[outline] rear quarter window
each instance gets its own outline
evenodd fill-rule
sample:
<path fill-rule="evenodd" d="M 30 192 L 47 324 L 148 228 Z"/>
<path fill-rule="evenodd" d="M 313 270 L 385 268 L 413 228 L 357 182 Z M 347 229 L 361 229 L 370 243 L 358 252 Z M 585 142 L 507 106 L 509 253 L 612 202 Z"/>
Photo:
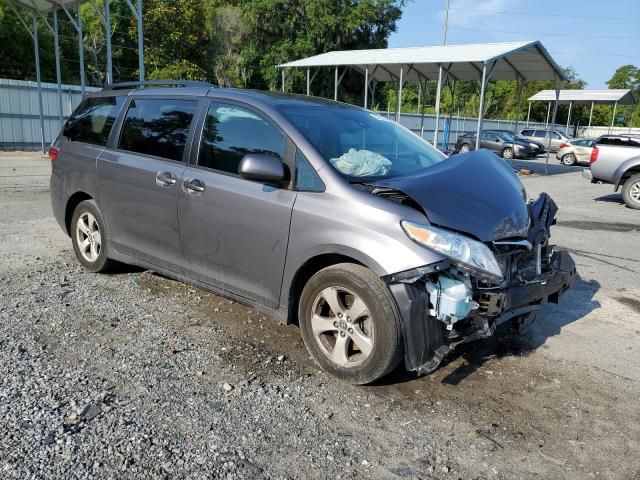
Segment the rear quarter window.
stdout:
<path fill-rule="evenodd" d="M 112 97 L 94 97 L 85 99 L 67 121 L 63 130 L 63 136 L 73 141 L 79 141 L 99 145 L 106 145 L 107 140 L 117 116 L 124 102 L 126 97 L 120 96 L 114 96 Z"/>

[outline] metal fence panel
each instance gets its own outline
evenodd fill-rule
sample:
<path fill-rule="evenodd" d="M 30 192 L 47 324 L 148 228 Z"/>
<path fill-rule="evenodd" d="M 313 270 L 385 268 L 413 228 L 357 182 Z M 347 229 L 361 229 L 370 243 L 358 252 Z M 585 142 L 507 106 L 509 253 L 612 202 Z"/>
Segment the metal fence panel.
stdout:
<path fill-rule="evenodd" d="M 5 79 L 0 79 L 0 148 L 7 149 L 29 149 L 40 148 L 41 137 L 37 86 L 37 82 Z M 42 83 L 43 110 L 45 131 L 45 145 L 50 144 L 55 138 L 60 130 L 60 126 L 57 83 Z M 80 102 L 82 98 L 81 86 L 72 85 L 61 85 L 63 112 L 63 120 L 65 120 Z M 85 91 L 98 91 L 98 88 L 87 87 Z"/>

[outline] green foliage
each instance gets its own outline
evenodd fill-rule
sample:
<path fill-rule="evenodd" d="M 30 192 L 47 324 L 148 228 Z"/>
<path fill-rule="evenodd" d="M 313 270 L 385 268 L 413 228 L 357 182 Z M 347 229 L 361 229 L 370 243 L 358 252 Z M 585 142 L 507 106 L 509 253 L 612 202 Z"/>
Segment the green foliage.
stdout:
<path fill-rule="evenodd" d="M 224 86 L 265 89 L 279 89 L 281 76 L 275 65 L 296 59 L 333 50 L 377 48 L 385 48 L 390 34 L 394 32 L 406 0 L 144 0 L 143 11 L 146 71 L 148 79 L 173 79 L 209 80 Z M 0 3 L 0 77 L 34 79 L 33 42 L 13 12 L 5 3 Z M 125 1 L 111 2 L 114 81 L 138 79 L 137 43 L 137 23 Z M 90 1 L 80 7 L 85 32 L 83 40 L 88 83 L 94 85 L 105 84 L 106 48 L 104 25 Z M 484 106 L 487 118 L 515 119 L 518 110 L 516 81 L 495 81 L 488 84 Z M 479 82 L 456 82 L 454 96 L 449 84 L 442 89 L 441 112 L 476 116 L 479 106 Z M 59 17 L 64 82 L 79 83 L 77 32 L 61 11 Z M 402 112 L 434 111 L 436 87 L 435 82 L 407 83 L 403 89 Z M 633 65 L 624 65 L 617 69 L 607 83 L 610 88 L 631 88 L 640 99 L 640 69 Z M 44 81 L 55 81 L 53 39 L 39 19 L 42 75 Z M 353 70 L 344 75 L 339 92 L 340 100 L 357 104 L 363 103 L 363 75 Z M 397 107 L 397 84 L 387 83 L 377 85 L 373 108 L 395 111 Z M 312 95 L 332 98 L 334 91 L 334 70 L 328 68 L 319 70 L 311 86 Z M 526 118 L 527 106 L 526 99 L 540 90 L 554 88 L 554 82 L 525 82 L 519 119 Z M 615 124 L 627 126 L 631 117 L 633 126 L 640 126 L 640 108 L 619 106 Z M 306 71 L 287 71 L 286 91 L 306 91 Z M 611 122 L 612 108 L 606 104 L 594 108 L 592 124 L 607 125 Z M 585 84 L 572 68 L 564 70 L 568 78 L 561 88 L 584 88 Z M 573 106 L 572 123 L 587 124 L 589 115 L 589 106 Z M 546 121 L 547 105 L 541 101 L 531 104 L 531 120 Z M 556 123 L 566 122 L 568 106 L 560 106 Z M 104 0 L 96 0 L 97 8 L 104 10 Z"/>

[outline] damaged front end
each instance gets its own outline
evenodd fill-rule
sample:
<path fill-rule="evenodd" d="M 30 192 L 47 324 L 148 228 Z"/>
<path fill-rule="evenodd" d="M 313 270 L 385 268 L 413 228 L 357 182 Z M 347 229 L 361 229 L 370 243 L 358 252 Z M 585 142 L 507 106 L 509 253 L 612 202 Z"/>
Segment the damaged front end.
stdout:
<path fill-rule="evenodd" d="M 527 205 L 528 229 L 520 229 L 518 237 L 493 236 L 496 240 L 482 242 L 491 252 L 498 265 L 494 265 L 494 271 L 498 269 L 501 274 L 486 274 L 482 272 L 491 271 L 491 265 L 476 269 L 464 263 L 449 260 L 388 276 L 385 279 L 397 303 L 401 315 L 405 349 L 405 366 L 422 374 L 430 373 L 438 367 L 445 356 L 460 344 L 492 336 L 499 325 L 507 321 L 524 317 L 541 308 L 547 301 L 557 303 L 562 295 L 571 285 L 576 272 L 574 263 L 568 254 L 549 244 L 550 228 L 555 221 L 556 205 L 548 195 L 542 194 L 537 200 Z"/>

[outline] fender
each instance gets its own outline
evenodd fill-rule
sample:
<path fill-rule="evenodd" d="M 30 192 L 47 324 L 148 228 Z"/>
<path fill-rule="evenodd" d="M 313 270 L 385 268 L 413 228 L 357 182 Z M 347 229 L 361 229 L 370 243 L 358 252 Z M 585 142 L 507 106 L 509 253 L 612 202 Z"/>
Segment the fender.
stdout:
<path fill-rule="evenodd" d="M 618 187 L 619 188 L 625 174 L 627 172 L 637 166 L 638 173 L 640 173 L 640 156 L 636 156 L 622 162 L 615 170 L 612 179 L 615 186 L 613 191 L 618 191 Z"/>

